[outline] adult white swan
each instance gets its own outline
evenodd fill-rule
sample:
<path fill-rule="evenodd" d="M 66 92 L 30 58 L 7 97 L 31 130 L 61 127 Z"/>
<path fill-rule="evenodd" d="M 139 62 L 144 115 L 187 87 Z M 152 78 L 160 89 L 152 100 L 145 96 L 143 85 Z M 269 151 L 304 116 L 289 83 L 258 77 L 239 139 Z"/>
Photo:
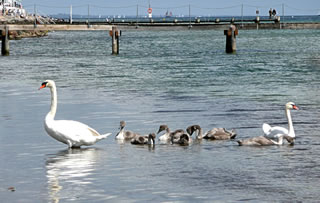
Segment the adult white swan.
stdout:
<path fill-rule="evenodd" d="M 290 138 L 295 138 L 295 134 L 292 121 L 290 110 L 292 109 L 296 110 L 300 109 L 292 102 L 288 102 L 285 106 L 286 118 L 287 116 L 289 130 L 283 127 L 277 126 L 271 127 L 269 124 L 265 123 L 262 125 L 262 129 L 264 133 L 265 136 L 272 139 L 274 138 L 278 139 L 280 136 L 285 135 L 292 137 Z"/>
<path fill-rule="evenodd" d="M 112 133 L 103 134 L 105 135 L 100 135 L 97 131 L 90 127 L 85 124 L 81 123 L 77 121 L 69 120 L 55 120 L 54 118 L 56 113 L 57 107 L 57 94 L 55 82 L 51 80 L 47 80 L 43 82 L 39 90 L 46 87 L 50 88 L 51 94 L 51 108 L 48 114 L 46 115 L 44 124 L 46 132 L 52 137 L 57 140 L 69 146 L 69 148 L 75 147 L 79 147 L 83 145 L 89 146 L 94 144 L 98 141 L 105 138 Z"/>

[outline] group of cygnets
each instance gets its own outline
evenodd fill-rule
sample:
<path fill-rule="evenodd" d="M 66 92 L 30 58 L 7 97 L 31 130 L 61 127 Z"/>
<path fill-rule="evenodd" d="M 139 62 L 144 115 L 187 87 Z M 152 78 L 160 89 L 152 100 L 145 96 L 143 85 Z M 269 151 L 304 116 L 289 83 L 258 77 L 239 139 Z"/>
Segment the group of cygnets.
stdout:
<path fill-rule="evenodd" d="M 158 139 L 160 143 L 168 143 L 182 145 L 189 145 L 192 141 L 192 135 L 195 134 L 195 140 L 199 141 L 203 139 L 212 140 L 227 140 L 234 139 L 237 135 L 233 128 L 230 132 L 224 128 L 214 128 L 204 133 L 202 129 L 199 125 L 192 125 L 187 127 L 186 131 L 179 129 L 172 132 L 167 125 L 160 125 L 159 129 L 157 133 L 158 134 L 165 131 Z M 236 140 L 240 146 L 246 145 L 255 146 L 282 145 L 285 139 L 289 144 L 294 144 L 295 135 L 293 127 L 290 113 L 290 109 L 298 110 L 298 107 L 294 103 L 290 102 L 286 104 L 286 114 L 288 121 L 289 131 L 285 128 L 277 126 L 272 127 L 268 124 L 264 123 L 262 128 L 264 135 L 241 140 Z M 155 144 L 156 134 L 152 133 L 142 136 L 137 133 L 131 132 L 124 129 L 126 124 L 125 121 L 120 121 L 120 130 L 115 137 L 115 139 L 120 140 L 125 140 L 129 141 L 133 144 L 141 144 L 139 145 L 147 144 L 151 145 Z"/>
<path fill-rule="evenodd" d="M 101 134 L 94 129 L 83 123 L 72 120 L 55 120 L 58 102 L 57 97 L 57 89 L 54 80 L 45 80 L 38 89 L 49 88 L 51 93 L 51 104 L 50 109 L 45 118 L 44 126 L 48 135 L 60 142 L 67 144 L 69 148 L 92 145 L 101 140 L 111 135 L 110 133 Z M 203 134 L 201 127 L 198 125 L 189 126 L 185 131 L 181 129 L 171 132 L 167 125 L 160 125 L 157 135 L 164 130 L 166 132 L 158 138 L 160 142 L 184 145 L 189 145 L 192 141 L 192 134 L 196 134 L 196 140 L 206 139 L 213 140 L 226 140 L 233 139 L 237 136 L 234 130 L 229 131 L 224 128 L 214 128 Z M 277 126 L 272 127 L 264 122 L 262 129 L 265 135 L 242 140 L 238 140 L 239 145 L 253 145 L 257 146 L 274 145 L 282 145 L 284 139 L 293 145 L 295 136 L 290 111 L 291 109 L 298 110 L 298 107 L 292 102 L 288 102 L 285 107 L 286 116 L 288 121 L 289 129 Z M 124 130 L 125 122 L 121 120 L 120 125 L 120 132 L 116 135 L 116 139 L 121 140 L 130 140 L 132 144 L 155 144 L 156 134 L 151 132 L 149 135 L 143 136 L 133 132 Z"/>
<path fill-rule="evenodd" d="M 202 133 L 202 129 L 199 125 L 195 125 L 189 126 L 186 130 L 180 129 L 171 132 L 167 125 L 160 125 L 159 129 L 157 133 L 158 134 L 164 131 L 166 132 L 159 137 L 159 143 L 167 143 L 183 145 L 189 145 L 192 141 L 192 134 L 197 134 L 195 139 L 199 140 L 203 139 L 214 140 L 226 140 L 233 139 L 237 136 L 235 130 L 228 131 L 224 128 L 214 128 L 210 130 L 204 134 Z M 120 121 L 120 130 L 115 137 L 115 139 L 120 140 L 124 140 L 129 141 L 133 144 L 155 144 L 156 135 L 155 133 L 151 133 L 147 135 L 141 135 L 124 129 L 126 124 L 125 121 Z"/>
<path fill-rule="evenodd" d="M 176 144 L 184 146 L 190 144 L 193 140 L 200 141 L 203 139 L 210 140 L 226 140 L 235 139 L 237 135 L 236 131 L 233 129 L 230 131 L 224 128 L 214 128 L 204 133 L 200 125 L 193 125 L 189 126 L 186 130 L 180 129 L 171 132 L 167 125 L 160 125 L 157 135 L 164 131 L 166 132 L 158 137 L 158 139 L 161 144 Z M 280 130 L 286 130 L 285 128 L 281 129 L 283 127 L 272 127 L 265 123 L 264 122 L 263 127 L 264 135 L 241 140 L 236 140 L 240 146 L 246 145 L 255 146 L 282 145 L 283 143 L 283 139 L 287 140 L 289 144 L 294 144 L 294 135 L 292 136 L 288 133 L 284 133 Z M 156 138 L 156 133 L 151 133 L 147 135 L 141 135 L 137 133 L 124 129 L 126 125 L 125 121 L 120 121 L 119 131 L 115 137 L 116 140 L 129 141 L 133 144 L 140 145 L 148 144 L 149 145 L 154 145 Z M 191 136 L 195 135 L 194 140 Z"/>

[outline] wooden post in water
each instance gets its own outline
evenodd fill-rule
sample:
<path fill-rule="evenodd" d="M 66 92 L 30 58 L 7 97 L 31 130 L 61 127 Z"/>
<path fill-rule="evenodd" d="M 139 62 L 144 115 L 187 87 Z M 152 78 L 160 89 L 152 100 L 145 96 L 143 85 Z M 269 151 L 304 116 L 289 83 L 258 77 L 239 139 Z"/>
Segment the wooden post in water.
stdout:
<path fill-rule="evenodd" d="M 118 28 L 113 26 L 111 31 L 109 33 L 112 38 L 112 54 L 114 55 L 118 55 L 119 53 L 119 38 L 121 33 L 119 33 L 121 32 L 117 29 Z"/>
<path fill-rule="evenodd" d="M 238 30 L 235 25 L 231 24 L 228 30 L 224 30 L 224 35 L 226 35 L 226 53 L 235 53 L 236 51 L 236 37 L 238 34 Z"/>
<path fill-rule="evenodd" d="M 7 26 L 6 26 L 4 30 L 1 31 L 2 47 L 1 52 L 3 56 L 8 56 L 9 54 L 9 30 Z"/>

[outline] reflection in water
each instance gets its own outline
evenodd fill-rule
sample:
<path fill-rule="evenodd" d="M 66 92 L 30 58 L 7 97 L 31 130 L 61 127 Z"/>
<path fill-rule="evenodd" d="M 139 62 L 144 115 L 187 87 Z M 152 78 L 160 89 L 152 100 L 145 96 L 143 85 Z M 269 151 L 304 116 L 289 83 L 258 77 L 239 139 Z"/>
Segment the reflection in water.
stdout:
<path fill-rule="evenodd" d="M 46 162 L 46 168 L 48 181 L 48 185 L 49 197 L 51 202 L 59 202 L 59 200 L 66 198 L 70 199 L 75 198 L 85 189 L 84 185 L 92 184 L 92 180 L 89 176 L 93 174 L 95 169 L 96 164 L 99 157 L 99 150 L 94 148 L 85 148 L 83 149 L 69 149 L 60 151 L 54 155 L 49 155 Z"/>

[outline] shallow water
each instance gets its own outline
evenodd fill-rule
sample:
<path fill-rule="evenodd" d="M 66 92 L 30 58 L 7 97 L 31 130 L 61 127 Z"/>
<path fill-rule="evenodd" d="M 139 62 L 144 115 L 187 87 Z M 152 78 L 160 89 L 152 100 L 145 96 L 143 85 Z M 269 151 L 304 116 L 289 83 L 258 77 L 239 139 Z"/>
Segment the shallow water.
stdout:
<path fill-rule="evenodd" d="M 318 30 L 254 30 L 240 32 L 237 41 L 237 54 L 224 54 L 225 38 L 222 31 L 137 32 L 128 30 L 121 36 L 119 56 L 111 56 L 111 40 L 106 32 L 54 32 L 45 38 L 10 41 L 10 57 L 0 57 L 0 195 L 3 202 L 105 202 L 110 201 L 140 202 L 144 201 L 205 202 L 219 201 L 224 202 L 268 202 L 272 201 L 289 202 L 295 201 L 314 202 L 319 201 L 320 123 L 319 99 L 320 75 L 320 46 Z M 156 132 L 161 124 L 168 124 L 171 129 L 184 128 L 192 124 L 200 124 L 204 131 L 214 127 L 236 128 L 239 139 L 262 135 L 261 124 L 265 122 L 275 125 L 287 126 L 284 111 L 284 103 L 294 101 L 302 110 L 291 112 L 297 137 L 295 146 L 239 147 L 235 141 L 204 141 L 183 147 L 172 145 L 134 146 L 129 143 L 118 143 L 114 139 L 120 120 L 126 120 L 128 130 L 143 133 Z M 72 150 L 48 136 L 43 127 L 43 120 L 50 107 L 50 92 L 46 89 L 38 91 L 42 80 L 55 79 L 58 90 L 58 106 L 57 119 L 72 119 L 86 123 L 102 133 L 111 131 L 113 135 L 91 147 Z M 11 186 L 16 188 L 14 192 L 7 190 Z"/>

